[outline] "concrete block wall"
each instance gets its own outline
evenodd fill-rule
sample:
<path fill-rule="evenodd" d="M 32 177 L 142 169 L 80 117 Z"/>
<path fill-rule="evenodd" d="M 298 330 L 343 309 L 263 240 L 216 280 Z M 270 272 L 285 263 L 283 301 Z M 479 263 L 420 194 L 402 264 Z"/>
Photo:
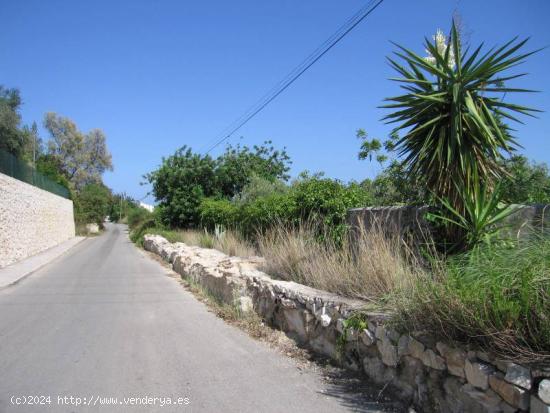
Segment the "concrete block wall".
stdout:
<path fill-rule="evenodd" d="M 72 201 L 59 196 L 19 180 L 0 173 L 0 268 L 11 264 L 55 246 L 75 236 L 75 228 Z"/>
<path fill-rule="evenodd" d="M 431 231 L 430 223 L 425 219 L 425 215 L 430 209 L 426 206 L 385 206 L 383 207 L 371 207 L 350 209 L 347 214 L 347 222 L 356 233 L 361 225 L 367 230 L 374 225 L 378 225 L 389 234 L 395 234 L 405 239 L 410 239 L 422 242 Z M 550 230 L 550 205 L 543 204 L 521 205 L 517 211 L 505 219 L 502 224 L 513 238 L 518 236 L 522 237 L 528 235 L 531 231 Z"/>

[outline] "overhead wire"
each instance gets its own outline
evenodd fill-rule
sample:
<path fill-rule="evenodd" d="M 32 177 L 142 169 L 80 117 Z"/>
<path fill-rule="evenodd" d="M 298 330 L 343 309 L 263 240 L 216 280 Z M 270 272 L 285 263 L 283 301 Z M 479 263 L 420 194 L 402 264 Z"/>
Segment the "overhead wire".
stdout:
<path fill-rule="evenodd" d="M 363 7 L 345 22 L 339 29 L 317 48 L 297 66 L 263 96 L 242 115 L 227 127 L 223 130 L 222 137 L 217 139 L 208 149 L 206 155 L 223 143 L 259 113 L 307 71 L 312 66 L 337 44 L 358 25 L 376 9 L 384 0 L 370 0 L 368 4 Z"/>

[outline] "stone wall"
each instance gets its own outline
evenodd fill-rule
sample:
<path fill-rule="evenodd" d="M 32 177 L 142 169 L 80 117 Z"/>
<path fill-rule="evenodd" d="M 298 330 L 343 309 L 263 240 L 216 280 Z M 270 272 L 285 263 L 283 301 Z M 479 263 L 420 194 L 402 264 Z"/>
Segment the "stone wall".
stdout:
<path fill-rule="evenodd" d="M 75 236 L 75 230 L 72 201 L 0 173 L 0 268 L 50 248 Z"/>
<path fill-rule="evenodd" d="M 224 303 L 236 305 L 242 312 L 255 311 L 269 324 L 283 331 L 302 345 L 322 355 L 330 357 L 350 369 L 363 371 L 371 380 L 388 386 L 398 398 L 413 406 L 417 412 L 474 413 L 521 412 L 550 413 L 550 366 L 529 367 L 498 359 L 490 354 L 434 340 L 428 335 L 420 333 L 402 334 L 389 327 L 386 314 L 367 312 L 368 328 L 358 331 L 344 328 L 344 321 L 356 311 L 365 308 L 366 302 L 349 299 L 292 282 L 271 279 L 268 275 L 258 270 L 261 258 L 248 258 L 230 257 L 218 251 L 169 242 L 161 236 L 145 235 L 144 249 L 157 254 L 170 263 L 176 272 L 200 285 Z"/>

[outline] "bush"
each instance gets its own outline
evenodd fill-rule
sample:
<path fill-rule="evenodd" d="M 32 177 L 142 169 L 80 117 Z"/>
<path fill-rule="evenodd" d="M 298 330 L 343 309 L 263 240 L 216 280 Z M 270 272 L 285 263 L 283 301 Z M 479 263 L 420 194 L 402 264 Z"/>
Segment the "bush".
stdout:
<path fill-rule="evenodd" d="M 153 228 L 157 228 L 155 219 L 151 215 L 149 217 L 141 221 L 137 222 L 133 228 L 130 232 L 130 240 L 140 246 L 144 245 L 143 244 L 143 236 L 147 233 L 151 233 Z"/>
<path fill-rule="evenodd" d="M 233 228 L 237 225 L 239 217 L 239 207 L 227 199 L 204 198 L 199 207 L 200 221 L 202 226 L 211 231 L 215 229 L 216 225 L 221 225 L 227 228 Z"/>
<path fill-rule="evenodd" d="M 371 204 L 371 196 L 364 188 L 357 184 L 353 183 L 346 185 L 336 180 L 315 178 L 310 178 L 295 183 L 291 191 L 291 195 L 297 208 L 295 218 L 306 221 L 319 220 L 327 232 L 329 236 L 338 242 L 342 241 L 347 227 L 346 222 L 346 217 L 348 209 L 356 207 L 363 207 Z"/>
<path fill-rule="evenodd" d="M 210 230 L 214 229 L 216 225 L 221 225 L 227 228 L 235 228 L 239 230 L 248 238 L 254 238 L 257 233 L 262 233 L 276 225 L 296 225 L 303 221 L 316 222 L 324 228 L 322 236 L 328 236 L 340 243 L 346 231 L 346 215 L 349 208 L 369 205 L 370 195 L 359 185 L 354 183 L 345 185 L 335 180 L 316 178 L 303 179 L 297 182 L 290 188 L 259 196 L 250 196 L 239 198 L 235 203 L 225 199 L 204 199 L 199 208 L 202 225 Z M 250 187 L 249 195 L 259 193 L 251 188 L 266 187 L 266 182 L 260 183 L 258 179 Z"/>
<path fill-rule="evenodd" d="M 238 195 L 249 182 L 252 176 L 260 176 L 268 180 L 287 179 L 287 175 L 289 159 L 285 151 L 279 151 L 270 146 L 270 141 L 261 146 L 255 146 L 251 149 L 245 146 L 228 147 L 222 155 L 215 159 L 208 156 L 195 153 L 189 148 L 185 147 L 177 150 L 175 154 L 163 160 L 160 167 L 145 176 L 148 182 L 152 184 L 154 196 L 159 202 L 162 212 L 163 223 L 172 227 L 197 227 L 200 223 L 200 205 L 204 198 L 220 198 L 231 199 Z"/>
<path fill-rule="evenodd" d="M 407 329 L 431 331 L 442 336 L 465 342 L 473 342 L 499 351 L 504 356 L 522 360 L 550 359 L 550 262 L 550 236 L 524 242 L 513 248 L 485 246 L 464 254 L 451 258 L 437 269 L 433 278 L 420 279 L 415 289 L 396 295 L 395 303 L 401 321 Z"/>
<path fill-rule="evenodd" d="M 77 224 L 97 223 L 101 227 L 103 226 L 103 222 L 109 212 L 110 208 L 111 193 L 109 189 L 102 184 L 88 184 L 79 191 L 74 198 L 75 220 Z"/>
<path fill-rule="evenodd" d="M 153 214 L 144 208 L 138 207 L 129 210 L 127 214 L 127 223 L 130 229 L 134 228 L 138 225 L 147 220 L 153 218 Z"/>
<path fill-rule="evenodd" d="M 238 227 L 247 238 L 253 239 L 259 233 L 265 232 L 268 229 L 276 225 L 285 224 L 289 224 L 297 221 L 297 209 L 294 198 L 287 194 L 275 194 L 268 196 L 259 198 L 243 206 L 239 213 L 239 220 Z"/>
<path fill-rule="evenodd" d="M 283 194 L 288 192 L 289 188 L 284 182 L 278 179 L 268 179 L 257 175 L 253 175 L 240 193 L 235 197 L 235 201 L 240 205 L 252 202 L 260 198 L 269 196 L 275 194 Z"/>

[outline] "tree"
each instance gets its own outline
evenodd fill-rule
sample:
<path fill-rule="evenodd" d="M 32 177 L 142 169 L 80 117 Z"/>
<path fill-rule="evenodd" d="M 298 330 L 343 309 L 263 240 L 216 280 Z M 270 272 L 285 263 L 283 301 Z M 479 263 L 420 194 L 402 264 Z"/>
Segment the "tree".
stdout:
<path fill-rule="evenodd" d="M 110 209 L 111 199 L 111 190 L 101 183 L 91 183 L 83 186 L 74 199 L 75 217 L 75 221 L 82 224 L 91 223 L 96 223 L 101 226 Z"/>
<path fill-rule="evenodd" d="M 165 224 L 177 227 L 183 227 L 197 224 L 199 220 L 198 208 L 203 197 L 219 195 L 220 191 L 217 185 L 215 169 L 217 162 L 208 155 L 201 155 L 192 152 L 191 148 L 184 146 L 176 151 L 172 156 L 162 159 L 162 164 L 158 169 L 145 175 L 146 181 L 152 184 L 154 197 L 159 201 L 161 217 Z"/>
<path fill-rule="evenodd" d="M 502 182 L 502 186 L 503 200 L 510 203 L 521 204 L 530 204 L 539 203 L 550 204 L 550 173 L 547 165 L 543 163 L 538 163 L 530 162 L 525 156 L 515 155 L 501 162 L 501 166 L 508 174 Z"/>
<path fill-rule="evenodd" d="M 10 89 L 4 87 L 0 85 L 0 148 L 18 157 L 22 157 L 26 145 L 25 136 L 20 129 L 21 117 L 19 110 L 22 103 L 19 90 L 14 88 Z"/>
<path fill-rule="evenodd" d="M 244 188 L 250 181 L 253 176 L 259 177 L 272 182 L 279 180 L 287 181 L 289 177 L 288 175 L 290 159 L 285 149 L 278 151 L 271 145 L 272 141 L 266 141 L 262 146 L 254 145 L 252 149 L 247 147 L 238 145 L 234 147 L 229 145 L 221 156 L 217 160 L 216 174 L 222 194 L 227 197 L 233 197 L 241 193 Z"/>
<path fill-rule="evenodd" d="M 112 158 L 107 148 L 105 135 L 100 129 L 94 129 L 87 134 L 80 132 L 74 122 L 68 118 L 62 117 L 50 112 L 45 115 L 44 125 L 51 135 L 48 145 L 48 153 L 58 159 L 64 173 L 73 187 L 78 191 L 86 185 L 93 183 L 101 183 L 101 175 L 107 170 L 112 170 Z"/>
<path fill-rule="evenodd" d="M 44 154 L 40 155 L 36 161 L 36 170 L 40 173 L 58 184 L 63 186 L 68 189 L 70 189 L 69 181 L 63 172 L 62 167 L 59 160 L 55 156 Z"/>
<path fill-rule="evenodd" d="M 505 102 L 504 96 L 516 92 L 530 92 L 529 90 L 507 87 L 506 82 L 523 76 L 523 74 L 510 75 L 503 72 L 522 62 L 534 52 L 517 54 L 527 40 L 517 42 L 513 40 L 480 56 L 483 44 L 472 53 L 462 51 L 459 36 L 453 22 L 449 44 L 440 31 L 431 42 L 426 39 L 426 49 L 430 55 L 424 59 L 412 51 L 398 45 L 399 51 L 395 53 L 404 63 L 403 65 L 388 57 L 390 64 L 401 76 L 392 80 L 399 82 L 406 93 L 386 100 L 392 102 L 383 106 L 394 111 L 384 118 L 390 123 L 399 123 L 394 131 L 404 130 L 404 135 L 394 144 L 408 175 L 423 182 L 436 197 L 448 199 L 455 209 L 462 210 L 461 191 L 468 190 L 473 193 L 475 176 L 489 188 L 505 175 L 500 162 L 505 154 L 511 154 L 518 144 L 504 123 L 497 121 L 501 118 L 517 121 L 515 113 L 530 115 L 536 110 L 527 107 Z"/>
<path fill-rule="evenodd" d="M 153 185 L 153 193 L 159 202 L 160 214 L 165 224 L 177 227 L 197 226 L 200 222 L 200 214 L 199 207 L 204 197 L 214 197 L 228 199 L 236 198 L 250 182 L 253 177 L 259 177 L 274 182 L 279 179 L 288 179 L 288 170 L 289 158 L 285 151 L 274 150 L 269 141 L 263 145 L 255 146 L 251 149 L 246 146 L 228 146 L 223 154 L 214 160 L 211 156 L 194 153 L 190 148 L 185 146 L 177 150 L 174 155 L 163 159 L 160 167 L 144 176 L 147 182 Z"/>

